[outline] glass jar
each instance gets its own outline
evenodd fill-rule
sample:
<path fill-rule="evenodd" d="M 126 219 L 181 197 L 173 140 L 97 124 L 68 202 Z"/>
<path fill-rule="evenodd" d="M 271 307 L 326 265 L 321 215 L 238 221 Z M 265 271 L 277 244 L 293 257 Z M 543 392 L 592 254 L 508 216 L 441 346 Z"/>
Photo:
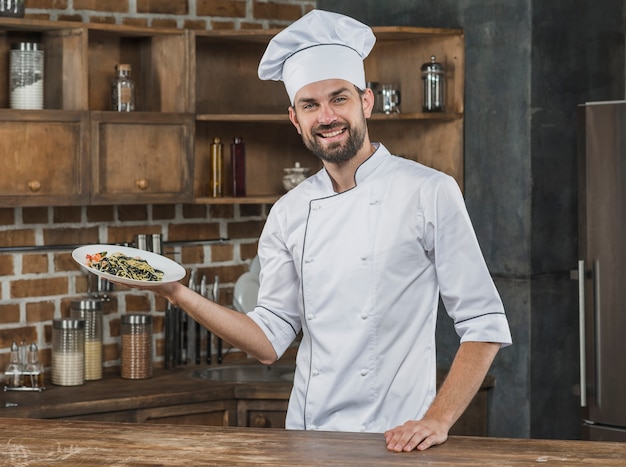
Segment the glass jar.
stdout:
<path fill-rule="evenodd" d="M 71 318 L 63 318 L 53 320 L 52 334 L 52 383 L 57 385 L 66 386 L 71 386 L 82 385 L 84 382 L 84 362 L 85 321 L 81 319 Z"/>
<path fill-rule="evenodd" d="M 0 17 L 12 17 L 23 18 L 25 14 L 25 0 L 0 0 Z"/>
<path fill-rule="evenodd" d="M 121 377 L 127 379 L 143 379 L 150 378 L 153 373 L 152 350 L 152 317 L 144 313 L 122 315 L 121 324 Z"/>
<path fill-rule="evenodd" d="M 44 53 L 40 44 L 32 42 L 20 42 L 11 45 L 10 58 L 10 107 L 13 109 L 43 109 L 43 104 L 44 88 L 43 84 L 44 76 Z"/>
<path fill-rule="evenodd" d="M 85 380 L 98 380 L 102 378 L 103 369 L 102 360 L 102 331 L 103 325 L 102 300 L 89 298 L 73 301 L 71 303 L 71 309 L 70 313 L 73 318 L 82 319 L 85 321 L 85 342 L 84 346 L 85 362 Z"/>
<path fill-rule="evenodd" d="M 131 65 L 127 64 L 119 64 L 115 66 L 116 74 L 111 84 L 112 88 L 112 110 L 120 112 L 129 112 L 135 110 L 135 84 L 131 76 Z"/>

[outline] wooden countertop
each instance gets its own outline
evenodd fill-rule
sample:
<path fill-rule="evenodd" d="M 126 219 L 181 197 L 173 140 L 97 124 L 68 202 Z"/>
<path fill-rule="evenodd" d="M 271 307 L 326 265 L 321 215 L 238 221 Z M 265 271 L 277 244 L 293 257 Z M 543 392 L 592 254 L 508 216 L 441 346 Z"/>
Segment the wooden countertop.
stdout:
<path fill-rule="evenodd" d="M 0 417 L 57 418 L 87 414 L 118 411 L 180 404 L 182 400 L 188 404 L 238 398 L 257 399 L 288 399 L 292 386 L 291 382 L 249 383 L 216 382 L 201 380 L 192 376 L 193 371 L 203 367 L 190 366 L 167 370 L 157 370 L 152 378 L 137 380 L 120 379 L 118 370 L 105 372 L 103 380 L 89 381 L 79 386 L 56 386 L 47 382 L 45 391 L 39 392 L 16 392 L 10 391 L 0 392 Z M 237 364 L 252 364 L 248 362 L 238 362 Z"/>
<path fill-rule="evenodd" d="M 470 437 L 452 437 L 444 444 L 422 452 L 396 453 L 387 451 L 381 434 L 295 431 L 268 429 L 109 423 L 25 419 L 3 419 L 0 425 L 0 450 L 3 464 L 19 466 L 60 465 L 87 466 L 104 465 L 127 466 L 141 465 L 186 466 L 302 466 L 353 466 L 364 467 L 432 465 L 437 466 L 510 466 L 547 465 L 570 466 L 590 465 L 599 466 L 623 466 L 626 458 L 626 443 L 509 439 Z"/>

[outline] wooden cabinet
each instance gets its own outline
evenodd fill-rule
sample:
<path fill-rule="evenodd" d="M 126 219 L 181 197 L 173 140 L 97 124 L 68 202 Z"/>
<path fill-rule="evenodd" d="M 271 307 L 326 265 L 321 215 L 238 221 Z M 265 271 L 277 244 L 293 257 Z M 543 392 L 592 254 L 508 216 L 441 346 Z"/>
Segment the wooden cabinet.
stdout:
<path fill-rule="evenodd" d="M 234 400 L 225 400 L 188 404 L 172 405 L 160 407 L 143 408 L 128 410 L 77 415 L 62 418 L 76 420 L 103 421 L 133 423 L 142 423 L 190 425 L 225 426 L 236 426 L 236 404 Z"/>
<path fill-rule="evenodd" d="M 288 118 L 289 101 L 282 82 L 260 81 L 257 75 L 258 63 L 269 41 L 279 30 L 198 31 L 4 18 L 0 20 L 0 134 L 11 141 L 3 145 L 3 153 L 13 156 L 2 162 L 0 178 L 0 205 L 103 204 L 192 202 L 199 203 L 271 203 L 284 193 L 282 183 L 283 169 L 297 162 L 315 172 L 322 164 L 308 152 Z M 397 84 L 401 93 L 401 114 L 374 114 L 369 121 L 371 140 L 381 142 L 394 153 L 450 173 L 463 187 L 464 36 L 462 31 L 406 27 L 374 27 L 377 43 L 365 63 L 367 81 Z M 42 43 L 45 53 L 44 110 L 9 110 L 9 55 L 12 42 L 33 41 Z M 445 113 L 422 113 L 421 66 L 434 54 L 447 71 Z M 116 63 L 130 63 L 136 87 L 136 112 L 125 113 L 111 112 L 111 83 Z M 232 198 L 230 146 L 235 137 L 241 137 L 246 145 L 246 197 Z M 215 199 L 208 196 L 210 144 L 216 136 L 223 142 L 225 197 Z"/>

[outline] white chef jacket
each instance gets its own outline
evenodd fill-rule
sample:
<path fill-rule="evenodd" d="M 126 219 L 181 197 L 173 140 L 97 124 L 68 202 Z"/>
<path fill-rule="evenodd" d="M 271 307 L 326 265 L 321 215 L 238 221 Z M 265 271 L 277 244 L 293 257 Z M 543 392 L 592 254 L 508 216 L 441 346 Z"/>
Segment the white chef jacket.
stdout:
<path fill-rule="evenodd" d="M 334 192 L 329 176 L 323 169 L 278 200 L 272 208 L 259 241 L 260 285 L 257 307 L 248 314 L 265 332 L 280 357 L 302 329 L 303 334 L 296 358 L 296 371 L 286 421 L 286 428 L 340 431 L 384 432 L 409 420 L 421 419 L 436 395 L 435 331 L 439 294 L 462 341 L 496 342 L 506 346 L 511 343 L 510 331 L 501 301 L 486 266 L 457 184 L 450 176 L 410 160 L 391 155 L 381 143 L 375 153 L 356 170 L 356 187 L 342 193 Z"/>

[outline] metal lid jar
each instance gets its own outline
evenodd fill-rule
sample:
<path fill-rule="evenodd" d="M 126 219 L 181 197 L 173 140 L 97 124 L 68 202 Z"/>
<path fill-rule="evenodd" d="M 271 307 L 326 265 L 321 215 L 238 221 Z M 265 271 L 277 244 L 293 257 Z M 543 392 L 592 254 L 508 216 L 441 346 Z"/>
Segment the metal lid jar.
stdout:
<path fill-rule="evenodd" d="M 69 318 L 53 319 L 52 334 L 52 375 L 51 380 L 53 384 L 64 386 L 71 386 L 82 385 L 84 382 L 84 353 L 85 321 L 81 319 Z"/>
<path fill-rule="evenodd" d="M 121 377 L 127 379 L 143 379 L 150 378 L 153 373 L 152 348 L 153 348 L 152 337 L 152 316 L 144 313 L 122 315 L 121 322 Z"/>
<path fill-rule="evenodd" d="M 102 336 L 103 320 L 102 303 L 101 299 L 87 298 L 84 299 L 72 301 L 70 311 L 72 318 L 83 319 L 85 322 L 85 342 L 84 346 L 85 360 L 85 380 L 98 380 L 102 378 L 103 368 L 103 359 Z"/>
<path fill-rule="evenodd" d="M 13 109 L 43 109 L 44 85 L 44 52 L 40 44 L 35 42 L 19 42 L 11 45 L 10 58 L 10 107 Z"/>
<path fill-rule="evenodd" d="M 444 111 L 445 94 L 444 92 L 445 76 L 444 69 L 441 63 L 436 62 L 436 56 L 430 56 L 430 62 L 424 63 L 421 68 L 422 77 L 424 88 L 424 99 L 423 108 L 424 112 L 440 112 Z"/>

